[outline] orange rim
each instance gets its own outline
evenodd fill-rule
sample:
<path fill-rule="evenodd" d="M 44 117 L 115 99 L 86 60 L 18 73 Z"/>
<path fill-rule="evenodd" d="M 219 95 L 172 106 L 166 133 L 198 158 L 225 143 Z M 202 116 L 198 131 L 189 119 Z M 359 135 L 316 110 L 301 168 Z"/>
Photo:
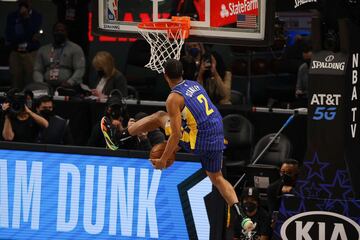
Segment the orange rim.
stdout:
<path fill-rule="evenodd" d="M 188 38 L 189 34 L 190 24 L 191 22 L 190 17 L 186 17 L 182 16 L 180 17 L 174 16 L 176 17 L 172 17 L 171 21 L 157 22 L 143 22 L 138 24 L 138 28 L 148 30 L 165 30 L 169 33 L 170 32 L 174 34 L 174 33 L 180 29 L 182 29 L 182 37 L 184 38 Z"/>

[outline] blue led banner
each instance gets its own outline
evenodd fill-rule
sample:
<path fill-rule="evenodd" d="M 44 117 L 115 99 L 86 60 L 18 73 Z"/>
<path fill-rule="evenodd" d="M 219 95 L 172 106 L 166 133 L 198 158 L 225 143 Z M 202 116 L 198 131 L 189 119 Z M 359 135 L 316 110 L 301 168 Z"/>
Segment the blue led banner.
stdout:
<path fill-rule="evenodd" d="M 211 181 L 202 174 L 200 162 L 190 162 L 176 161 L 172 167 L 164 171 L 154 170 L 149 162 L 145 159 L 74 154 L 66 154 L 42 152 L 6 150 L 0 150 L 0 238 L 13 239 L 86 239 L 90 238 L 103 239 L 187 239 L 192 238 L 188 232 L 189 224 L 184 213 L 190 211 L 191 219 L 196 231 L 197 239 L 209 239 L 210 227 L 204 198 L 212 191 Z M 186 205 L 182 196 L 185 192 L 186 198 Z M 191 182 L 187 188 L 185 182 Z"/>

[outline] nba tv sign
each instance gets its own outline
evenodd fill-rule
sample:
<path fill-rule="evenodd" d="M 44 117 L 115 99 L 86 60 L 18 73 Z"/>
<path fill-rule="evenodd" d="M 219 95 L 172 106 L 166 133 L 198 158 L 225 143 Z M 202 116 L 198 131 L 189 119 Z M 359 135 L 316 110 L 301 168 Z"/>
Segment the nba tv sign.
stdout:
<path fill-rule="evenodd" d="M 291 217 L 284 222 L 281 228 L 281 238 L 284 240 L 339 240 L 337 239 L 346 240 L 356 240 L 360 239 L 360 226 L 356 222 L 351 219 L 347 217 L 333 212 L 321 211 L 312 211 L 308 212 L 301 213 Z"/>

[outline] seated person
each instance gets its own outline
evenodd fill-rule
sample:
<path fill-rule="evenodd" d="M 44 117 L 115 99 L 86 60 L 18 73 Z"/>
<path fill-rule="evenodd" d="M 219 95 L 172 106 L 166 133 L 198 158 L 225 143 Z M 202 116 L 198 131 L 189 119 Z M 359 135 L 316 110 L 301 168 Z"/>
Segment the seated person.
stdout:
<path fill-rule="evenodd" d="M 293 194 L 296 181 L 299 171 L 299 165 L 297 160 L 291 159 L 286 159 L 282 164 L 280 170 L 280 174 L 281 178 L 269 185 L 267 190 L 268 202 L 268 206 L 269 212 L 272 216 L 273 211 L 278 211 L 280 206 L 281 201 L 281 197 L 285 194 Z"/>
<path fill-rule="evenodd" d="M 124 129 L 127 125 L 129 126 L 135 122 L 134 118 L 129 120 L 127 111 L 125 106 L 120 95 L 115 94 L 111 94 L 106 104 L 105 116 L 108 121 L 107 123 L 99 122 L 95 124 L 92 130 L 91 135 L 88 141 L 88 146 L 99 147 L 105 148 L 106 147 L 112 150 L 123 149 L 130 149 L 143 150 L 147 151 L 151 149 L 151 145 L 149 139 L 147 138 L 147 134 L 140 134 L 135 138 L 129 138 L 124 141 L 120 141 L 115 149 L 113 145 L 108 143 L 109 139 L 106 138 L 106 135 L 103 135 L 102 128 L 102 124 L 109 124 L 109 128 L 115 131 L 120 131 Z"/>
<path fill-rule="evenodd" d="M 200 84 L 204 87 L 213 103 L 218 104 L 231 104 L 230 100 L 231 92 L 231 80 L 232 76 L 230 71 L 225 71 L 225 67 L 220 55 L 215 52 L 210 53 L 208 52 L 202 56 L 198 73 L 197 80 Z"/>
<path fill-rule="evenodd" d="M 43 129 L 47 128 L 49 124 L 47 120 L 41 116 L 33 112 L 26 104 L 25 95 L 18 93 L 13 93 L 8 95 L 8 99 L 2 104 L 3 118 L 2 120 L 3 124 L 2 132 L 2 136 L 5 141 L 11 141 L 32 143 L 36 142 L 39 132 Z"/>
<path fill-rule="evenodd" d="M 54 91 L 59 87 L 76 90 L 82 82 L 85 71 L 85 59 L 83 51 L 80 46 L 68 40 L 67 35 L 67 30 L 65 24 L 58 22 L 53 26 L 53 34 L 54 42 L 44 46 L 39 49 L 35 60 L 34 67 L 33 78 L 35 82 L 47 82 Z"/>
<path fill-rule="evenodd" d="M 272 234 L 272 230 L 270 226 L 270 218 L 268 214 L 260 205 L 259 200 L 260 202 L 259 194 L 258 190 L 253 187 L 243 189 L 241 196 L 241 204 L 244 212 L 256 225 L 255 229 L 249 233 L 244 233 L 239 223 L 234 225 L 234 240 L 252 239 L 261 240 L 269 240 Z"/>
<path fill-rule="evenodd" d="M 92 64 L 97 72 L 97 77 L 95 82 L 89 86 L 93 88 L 92 90 L 92 94 L 100 98 L 106 98 L 110 93 L 114 89 L 119 89 L 123 97 L 127 96 L 127 80 L 121 72 L 115 68 L 115 64 L 113 56 L 109 52 L 103 51 L 99 51 L 93 59 Z"/>
<path fill-rule="evenodd" d="M 69 127 L 68 120 L 64 119 L 59 116 L 55 115 L 53 111 L 54 109 L 53 99 L 49 96 L 45 95 L 39 98 L 36 102 L 36 112 L 44 118 L 49 122 L 48 128 L 44 129 L 40 132 L 38 142 L 46 144 L 60 144 L 69 145 L 73 144 L 72 134 Z"/>

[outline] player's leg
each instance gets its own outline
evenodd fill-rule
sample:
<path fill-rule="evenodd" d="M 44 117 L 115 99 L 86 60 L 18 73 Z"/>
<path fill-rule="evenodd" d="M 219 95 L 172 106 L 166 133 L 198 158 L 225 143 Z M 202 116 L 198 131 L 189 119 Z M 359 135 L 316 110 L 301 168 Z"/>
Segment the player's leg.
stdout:
<path fill-rule="evenodd" d="M 210 172 L 206 171 L 206 173 L 209 177 L 212 183 L 218 190 L 229 206 L 230 206 L 234 209 L 236 214 L 243 229 L 248 232 L 248 231 L 252 231 L 254 229 L 254 225 L 250 218 L 246 216 L 242 209 L 233 186 L 225 179 L 220 171 L 213 173 L 215 172 Z"/>
<path fill-rule="evenodd" d="M 167 112 L 163 111 L 158 111 L 137 121 L 129 127 L 128 126 L 127 132 L 128 130 L 129 135 L 134 136 L 144 132 L 149 132 L 154 130 L 160 127 L 164 129 L 165 129 L 166 124 L 169 120 L 170 119 Z"/>
<path fill-rule="evenodd" d="M 222 158 L 223 154 L 222 151 L 205 152 L 200 154 L 201 163 L 206 173 L 210 179 L 212 183 L 218 190 L 229 206 L 230 206 L 234 209 L 241 224 L 243 228 L 247 231 L 251 231 L 254 227 L 253 222 L 248 218 L 244 212 L 243 212 L 234 188 L 223 176 L 221 171 L 222 165 Z"/>
<path fill-rule="evenodd" d="M 238 202 L 239 202 L 235 191 L 233 187 L 223 176 L 221 172 L 221 171 L 216 172 L 212 172 L 206 171 L 206 173 L 209 177 L 212 183 L 218 190 L 227 203 L 227 204 L 231 206 Z"/>
<path fill-rule="evenodd" d="M 128 127 L 127 132 L 126 130 L 123 134 L 122 133 L 123 137 L 127 134 L 131 136 L 135 136 L 143 132 L 149 132 L 154 130 L 160 127 L 161 128 L 165 131 L 165 135 L 168 136 L 171 134 L 170 119 L 170 118 L 167 112 L 163 111 L 158 111 L 158 112 L 143 118 L 139 120 L 132 125 Z M 177 152 L 181 149 L 180 145 L 176 150 Z"/>
<path fill-rule="evenodd" d="M 116 150 L 119 148 L 120 142 L 124 141 L 143 132 L 149 132 L 154 130 L 160 127 L 165 129 L 166 122 L 170 121 L 167 113 L 163 111 L 158 111 L 158 112 L 143 118 L 139 120 L 130 126 L 126 129 L 121 131 L 112 125 L 111 121 L 108 117 L 104 116 L 101 120 L 101 124 L 100 124 L 102 132 L 106 141 L 107 147 L 112 150 Z"/>

